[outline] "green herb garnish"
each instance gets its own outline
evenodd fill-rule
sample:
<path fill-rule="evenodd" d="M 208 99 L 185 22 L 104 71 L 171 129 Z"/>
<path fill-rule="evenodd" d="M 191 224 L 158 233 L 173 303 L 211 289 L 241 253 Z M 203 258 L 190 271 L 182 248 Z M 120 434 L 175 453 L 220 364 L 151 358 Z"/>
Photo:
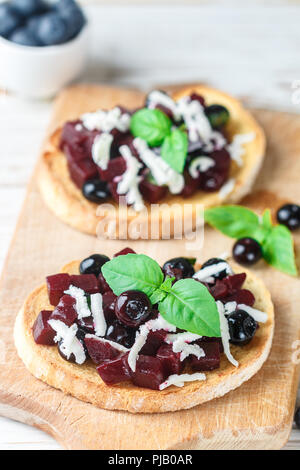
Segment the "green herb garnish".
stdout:
<path fill-rule="evenodd" d="M 204 285 L 193 279 L 185 279 L 177 281 L 172 285 L 173 278 L 165 278 L 158 263 L 146 255 L 128 254 L 113 259 L 103 265 L 102 269 L 102 273 L 106 281 L 116 295 L 120 295 L 124 291 L 133 289 L 142 291 L 147 294 L 153 304 L 158 303 L 158 308 L 161 315 L 170 323 L 180 328 L 202 336 L 216 337 L 220 337 L 220 329 L 219 316 L 215 300 Z"/>
<path fill-rule="evenodd" d="M 266 262 L 277 269 L 291 275 L 296 276 L 297 274 L 293 244 L 293 240 L 290 231 L 283 225 L 272 225 L 270 209 L 266 209 L 261 218 L 251 210 L 241 206 L 234 206 L 228 205 L 226 206 L 221 206 L 206 210 L 204 217 L 206 222 L 229 237 L 237 239 L 245 237 L 249 237 L 254 239 L 261 245 L 263 256 Z"/>
<path fill-rule="evenodd" d="M 186 133 L 178 129 L 174 129 L 169 136 L 165 137 L 161 150 L 161 156 L 173 169 L 179 173 L 183 172 L 186 160 L 188 148 L 188 138 Z"/>
<path fill-rule="evenodd" d="M 164 114 L 163 112 L 158 109 L 152 109 L 144 108 L 134 113 L 132 117 L 131 116 L 130 127 L 131 133 L 136 137 L 138 137 L 144 140 L 152 147 L 161 145 L 166 137 L 171 133 L 171 129 L 172 123 L 169 117 Z"/>

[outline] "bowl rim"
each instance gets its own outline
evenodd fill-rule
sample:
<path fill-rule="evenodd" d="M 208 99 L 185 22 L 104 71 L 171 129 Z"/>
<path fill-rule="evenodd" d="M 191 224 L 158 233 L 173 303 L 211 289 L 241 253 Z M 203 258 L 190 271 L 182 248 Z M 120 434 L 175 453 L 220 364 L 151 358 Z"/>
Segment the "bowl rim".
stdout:
<path fill-rule="evenodd" d="M 79 33 L 72 39 L 64 43 L 55 45 L 43 46 L 30 46 L 18 44 L 11 41 L 7 39 L 0 35 L 0 52 L 2 46 L 9 48 L 12 50 L 26 53 L 30 53 L 38 55 L 47 53 L 51 54 L 55 54 L 59 52 L 63 52 L 69 49 L 82 39 L 83 35 L 85 37 L 88 30 L 88 22 L 86 22 Z"/>

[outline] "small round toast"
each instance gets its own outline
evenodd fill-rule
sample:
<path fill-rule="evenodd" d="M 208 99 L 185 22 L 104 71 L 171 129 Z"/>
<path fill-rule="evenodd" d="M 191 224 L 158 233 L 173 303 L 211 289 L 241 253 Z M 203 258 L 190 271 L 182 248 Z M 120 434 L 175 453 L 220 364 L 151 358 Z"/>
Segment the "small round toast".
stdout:
<path fill-rule="evenodd" d="M 200 205 L 206 208 L 226 203 L 236 203 L 250 192 L 262 164 L 265 152 L 265 138 L 263 130 L 248 111 L 243 107 L 239 101 L 226 94 L 203 85 L 187 86 L 174 94 L 173 98 L 177 100 L 194 91 L 204 96 L 207 104 L 222 104 L 230 111 L 230 119 L 227 129 L 230 136 L 235 134 L 254 133 L 255 137 L 252 141 L 244 144 L 243 166 L 239 167 L 232 160 L 230 178 L 234 178 L 235 183 L 232 191 L 225 197 L 221 199 L 218 191 L 213 193 L 198 191 L 191 197 L 185 199 L 179 195 L 169 195 L 150 211 L 150 205 L 146 203 L 146 210 L 137 214 L 132 208 L 122 207 L 111 199 L 101 206 L 87 200 L 73 182 L 70 177 L 65 156 L 59 149 L 59 144 L 61 129 L 57 129 L 52 135 L 43 155 L 38 178 L 41 193 L 46 204 L 60 219 L 74 228 L 86 233 L 106 237 L 107 225 L 112 222 L 116 223 L 112 227 L 113 232 L 116 237 L 125 236 L 130 239 L 144 238 L 154 223 L 157 228 L 157 238 L 163 238 L 164 229 L 163 223 L 168 205 L 170 212 L 170 236 L 176 236 L 181 235 L 184 226 L 195 230 Z M 183 216 L 188 225 L 172 223 Z M 138 226 L 137 231 L 134 225 L 135 220 Z M 99 223 L 105 219 L 105 225 Z M 136 103 L 132 102 L 132 109 Z"/>
<path fill-rule="evenodd" d="M 261 367 L 267 358 L 271 347 L 274 327 L 274 310 L 270 294 L 263 283 L 251 273 L 231 263 L 236 273 L 241 271 L 247 273 L 245 287 L 251 290 L 256 297 L 255 307 L 267 313 L 268 319 L 266 323 L 261 323 L 253 339 L 248 345 L 241 347 L 231 345 L 232 353 L 239 363 L 239 367 L 234 367 L 223 354 L 221 360 L 220 368 L 209 372 L 205 372 L 206 380 L 187 383 L 181 388 L 173 386 L 161 391 L 157 391 L 138 387 L 129 382 L 125 382 L 112 386 L 107 386 L 101 379 L 96 370 L 95 365 L 89 361 L 82 365 L 73 364 L 62 359 L 55 346 L 37 345 L 34 341 L 32 333 L 32 326 L 39 312 L 45 309 L 54 309 L 49 305 L 46 284 L 36 288 L 28 297 L 18 315 L 15 322 L 14 335 L 15 344 L 19 355 L 27 368 L 35 377 L 60 390 L 79 399 L 93 404 L 101 408 L 112 410 L 124 410 L 134 413 L 151 413 L 175 411 L 183 409 L 187 409 L 221 396 L 238 387 L 244 382 L 250 379 Z M 75 275 L 79 272 L 79 261 L 74 261 L 65 266 L 62 271 Z"/>

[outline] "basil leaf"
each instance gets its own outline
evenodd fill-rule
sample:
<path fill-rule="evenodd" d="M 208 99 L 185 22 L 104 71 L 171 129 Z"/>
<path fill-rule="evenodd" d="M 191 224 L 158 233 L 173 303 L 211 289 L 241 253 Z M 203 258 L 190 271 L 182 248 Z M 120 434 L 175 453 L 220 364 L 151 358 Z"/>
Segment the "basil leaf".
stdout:
<path fill-rule="evenodd" d="M 184 279 L 176 282 L 172 287 L 168 295 L 159 305 L 159 311 L 166 320 L 181 329 L 204 336 L 213 337 L 220 337 L 220 325 L 219 316 L 215 300 L 204 285 L 192 279 Z"/>
<path fill-rule="evenodd" d="M 262 218 L 262 224 L 265 229 L 268 230 L 272 229 L 272 220 L 271 213 L 270 209 L 266 209 L 263 213 Z"/>
<path fill-rule="evenodd" d="M 151 299 L 152 305 L 158 304 L 159 302 L 163 301 L 168 294 L 167 292 L 162 290 L 159 288 L 156 290 L 155 290 L 151 296 Z"/>
<path fill-rule="evenodd" d="M 292 236 L 288 228 L 283 225 L 275 225 L 270 231 L 262 246 L 263 254 L 265 260 L 271 265 L 281 271 L 291 275 L 296 276 L 297 274 L 297 268 L 295 262 L 293 242 Z"/>
<path fill-rule="evenodd" d="M 130 123 L 130 129 L 132 133 L 135 137 L 139 137 L 147 142 L 151 146 L 157 146 L 161 145 L 165 137 L 169 135 L 171 131 L 172 122 L 168 116 L 158 109 L 150 109 L 144 108 L 139 110 L 132 115 Z"/>
<path fill-rule="evenodd" d="M 178 129 L 174 129 L 169 136 L 165 137 L 161 150 L 161 156 L 176 172 L 181 173 L 183 172 L 187 155 L 188 147 L 188 138 L 186 133 Z"/>
<path fill-rule="evenodd" d="M 225 205 L 205 210 L 204 218 L 206 222 L 220 231 L 224 234 L 232 238 L 236 238 L 237 239 L 245 237 L 251 237 L 255 239 L 260 243 L 266 236 L 265 229 L 261 227 L 259 217 L 252 211 L 244 207 L 240 206 Z"/>
<path fill-rule="evenodd" d="M 156 261 L 145 255 L 139 254 L 128 254 L 114 258 L 106 263 L 102 267 L 102 273 L 106 281 L 116 295 L 118 295 L 127 290 L 139 290 L 145 293 L 152 300 L 151 296 L 161 285 L 164 279 L 162 271 L 159 265 Z"/>

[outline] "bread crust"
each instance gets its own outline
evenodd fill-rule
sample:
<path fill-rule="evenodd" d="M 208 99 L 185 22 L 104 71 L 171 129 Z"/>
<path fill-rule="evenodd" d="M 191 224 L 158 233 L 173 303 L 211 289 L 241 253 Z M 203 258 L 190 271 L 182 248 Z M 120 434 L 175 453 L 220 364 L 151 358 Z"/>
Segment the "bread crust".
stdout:
<path fill-rule="evenodd" d="M 124 229 L 126 238 L 142 239 L 151 227 L 151 222 L 159 227 L 158 238 L 163 238 L 163 217 L 164 211 L 158 208 L 152 209 L 150 217 L 150 204 L 145 204 L 148 210 L 138 214 L 131 208 L 119 207 L 112 199 L 97 212 L 98 205 L 85 199 L 70 177 L 65 156 L 59 149 L 59 141 L 61 129 L 57 129 L 50 137 L 43 154 L 38 176 L 40 192 L 47 206 L 64 222 L 76 229 L 89 234 L 105 236 L 99 222 L 105 219 L 105 223 L 116 222 L 114 233 L 116 237 L 124 236 Z M 204 96 L 208 104 L 218 103 L 226 106 L 229 110 L 231 117 L 228 127 L 229 134 L 255 132 L 255 138 L 250 142 L 244 145 L 245 152 L 243 157 L 244 165 L 240 168 L 232 161 L 230 178 L 235 178 L 235 183 L 233 191 L 221 200 L 218 192 L 208 193 L 198 191 L 192 197 L 183 198 L 179 195 L 169 195 L 160 203 L 173 206 L 170 216 L 170 236 L 176 236 L 181 235 L 184 224 L 180 227 L 172 222 L 183 215 L 183 206 L 185 205 L 184 218 L 194 230 L 197 224 L 197 213 L 199 213 L 199 204 L 206 208 L 218 205 L 222 203 L 236 203 L 250 192 L 262 164 L 264 158 L 266 142 L 263 130 L 248 111 L 243 107 L 239 101 L 224 93 L 204 85 L 187 86 L 172 95 L 176 100 L 194 91 Z M 140 235 L 136 235 L 136 230 L 126 227 L 136 220 L 137 215 Z"/>
<path fill-rule="evenodd" d="M 123 410 L 135 413 L 153 413 L 174 411 L 191 408 L 195 406 L 221 396 L 238 387 L 244 382 L 250 379 L 261 367 L 267 358 L 271 347 L 274 327 L 274 310 L 270 294 L 261 280 L 248 271 L 232 263 L 235 272 L 247 272 L 245 287 L 251 290 L 256 298 L 255 307 L 267 313 L 268 317 L 267 323 L 261 324 L 250 344 L 242 347 L 231 345 L 232 354 L 239 361 L 239 367 L 235 368 L 222 354 L 220 368 L 206 373 L 206 381 L 191 382 L 186 384 L 181 388 L 172 386 L 162 391 L 156 391 L 134 386 L 131 382 L 126 382 L 112 386 L 107 386 L 101 379 L 92 363 L 88 362 L 81 366 L 63 360 L 59 354 L 56 347 L 37 345 L 34 341 L 32 333 L 32 326 L 39 312 L 44 309 L 54 309 L 49 304 L 46 285 L 39 286 L 29 295 L 17 316 L 14 329 L 14 339 L 18 354 L 27 368 L 35 377 L 60 390 L 79 399 L 93 404 L 98 407 L 111 410 Z M 78 273 L 79 261 L 74 261 L 65 266 L 62 271 L 74 274 Z"/>

